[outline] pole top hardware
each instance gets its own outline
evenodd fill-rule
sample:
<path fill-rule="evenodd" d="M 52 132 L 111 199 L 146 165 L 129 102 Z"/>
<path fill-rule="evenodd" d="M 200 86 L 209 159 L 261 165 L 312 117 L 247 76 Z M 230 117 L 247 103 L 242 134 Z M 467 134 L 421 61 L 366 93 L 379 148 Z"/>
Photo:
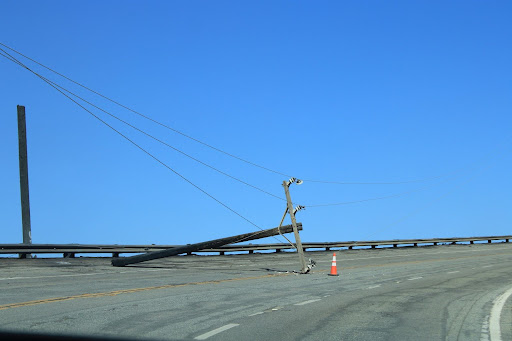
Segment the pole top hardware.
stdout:
<path fill-rule="evenodd" d="M 299 206 L 296 206 L 293 212 L 295 214 L 299 211 L 300 211 L 304 209 L 306 209 L 306 207 L 301 205 L 297 205 Z"/>
<path fill-rule="evenodd" d="M 303 183 L 303 180 L 298 179 L 294 177 L 293 177 L 289 179 L 287 183 L 287 186 L 289 186 L 293 183 L 297 183 L 295 184 L 300 185 Z"/>

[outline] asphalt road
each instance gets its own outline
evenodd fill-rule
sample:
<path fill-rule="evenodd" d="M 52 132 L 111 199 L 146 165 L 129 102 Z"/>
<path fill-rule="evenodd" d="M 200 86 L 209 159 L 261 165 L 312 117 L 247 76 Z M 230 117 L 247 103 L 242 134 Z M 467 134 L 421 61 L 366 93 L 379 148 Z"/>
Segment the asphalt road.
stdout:
<path fill-rule="evenodd" d="M 512 340 L 512 299 L 507 299 L 512 293 L 512 244 L 503 243 L 369 250 L 346 250 L 337 252 L 339 277 L 328 276 L 333 252 L 307 252 L 318 264 L 309 275 L 301 275 L 291 272 L 299 268 L 298 256 L 294 253 L 217 256 L 191 256 L 177 257 L 120 268 L 111 267 L 108 259 L 81 258 L 73 259 L 0 259 L 0 330 L 81 335 L 110 336 L 143 339 L 190 340 L 506 340 Z"/>

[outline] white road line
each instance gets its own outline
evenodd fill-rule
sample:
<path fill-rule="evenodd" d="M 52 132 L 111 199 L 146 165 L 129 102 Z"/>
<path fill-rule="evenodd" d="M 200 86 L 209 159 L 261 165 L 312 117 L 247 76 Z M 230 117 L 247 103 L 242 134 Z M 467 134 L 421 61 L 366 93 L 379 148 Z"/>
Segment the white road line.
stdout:
<path fill-rule="evenodd" d="M 380 287 L 382 285 L 378 284 L 380 285 L 376 285 L 368 287 L 367 289 L 372 289 Z"/>
<path fill-rule="evenodd" d="M 421 279 L 424 277 L 415 277 L 407 279 L 410 281 L 415 280 Z"/>
<path fill-rule="evenodd" d="M 87 276 L 104 275 L 120 274 L 129 273 L 145 272 L 166 271 L 176 271 L 176 269 L 145 269 L 143 270 L 122 271 L 116 272 L 91 273 L 68 274 L 58 275 L 37 276 L 17 277 L 10 277 L 0 278 L 0 281 L 9 280 L 32 279 L 52 278 L 71 277 Z"/>
<path fill-rule="evenodd" d="M 348 261 L 361 260 L 383 258 L 394 258 L 411 257 L 411 254 L 406 254 L 402 255 L 387 255 L 377 256 L 358 258 L 351 258 L 343 259 L 338 254 L 337 262 Z M 421 253 L 421 255 L 445 254 L 463 253 L 478 252 L 487 252 L 491 250 L 488 249 L 483 249 L 479 250 L 467 250 L 447 251 L 429 252 Z M 510 250 L 510 247 L 503 247 L 494 249 L 491 251 L 503 250 Z M 330 260 L 326 261 L 320 260 L 316 263 L 330 263 Z"/>
<path fill-rule="evenodd" d="M 204 340 L 209 338 L 210 337 L 222 332 L 230 329 L 234 327 L 239 326 L 239 324 L 228 324 L 223 326 L 208 332 L 198 336 L 193 339 L 198 340 Z"/>
<path fill-rule="evenodd" d="M 461 272 L 457 270 L 457 271 L 446 272 L 448 273 L 446 274 L 451 274 Z"/>
<path fill-rule="evenodd" d="M 480 341 L 490 341 L 489 338 L 489 315 L 488 315 L 484 318 L 484 322 L 482 326 L 481 331 Z"/>
<path fill-rule="evenodd" d="M 308 304 L 316 302 L 322 300 L 320 299 L 313 299 L 311 300 L 310 300 L 294 304 L 294 305 L 299 306 Z"/>
<path fill-rule="evenodd" d="M 248 315 L 250 317 L 260 315 L 265 313 L 263 312 L 258 312 L 256 313 L 255 313 Z"/>
<path fill-rule="evenodd" d="M 501 334 L 500 319 L 502 310 L 506 301 L 512 294 L 512 288 L 509 288 L 507 291 L 494 300 L 494 304 L 492 308 L 489 320 L 490 341 L 502 341 Z"/>

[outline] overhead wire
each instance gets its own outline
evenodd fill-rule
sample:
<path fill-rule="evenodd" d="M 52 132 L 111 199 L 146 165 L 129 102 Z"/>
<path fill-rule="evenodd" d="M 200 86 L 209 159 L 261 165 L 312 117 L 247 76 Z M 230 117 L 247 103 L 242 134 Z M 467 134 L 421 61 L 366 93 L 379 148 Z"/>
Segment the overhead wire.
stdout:
<path fill-rule="evenodd" d="M 189 158 L 226 176 L 241 183 L 260 191 L 268 195 L 284 201 L 285 199 L 264 190 L 235 177 L 199 160 L 167 143 L 140 129 L 127 122 L 107 111 L 99 107 L 52 81 L 48 80 L 49 82 L 70 94 L 121 122 L 149 137 L 184 155 Z M 306 205 L 309 208 L 346 205 L 386 199 L 398 197 L 427 189 L 428 187 L 393 194 L 384 196 L 351 201 Z M 306 179 L 301 179 L 302 181 L 332 184 L 401 184 L 408 183 L 419 182 L 422 180 L 416 180 L 396 182 L 343 182 L 325 181 Z M 105 98 L 110 100 L 110 99 L 80 84 L 32 59 L 16 51 L 15 51 L 26 58 L 71 81 L 76 84 Z M 428 179 L 437 179 L 442 178 L 445 176 L 429 177 Z M 8 59 L 15 61 L 11 55 Z M 114 101 L 112 101 L 119 105 L 124 106 Z M 4 44 L 0 43 L 0 45 L 6 46 Z"/>
<path fill-rule="evenodd" d="M 143 118 L 174 132 L 181 135 L 186 138 L 194 141 L 216 151 L 243 162 L 267 171 L 280 175 L 291 177 L 291 176 L 258 164 L 237 156 L 193 137 L 167 125 L 154 119 L 118 102 L 76 81 L 33 59 L 10 47 L 0 42 L 0 45 L 20 55 L 29 60 L 79 86 L 123 108 Z"/>
<path fill-rule="evenodd" d="M 66 92 L 136 130 L 184 155 L 224 175 L 255 189 L 284 201 L 284 199 L 243 181 L 197 159 L 136 127 L 79 96 L 48 79 L 29 68 L 4 50 L 0 48 L 0 55 L 9 60 L 16 63 L 31 72 L 98 120 L 152 158 L 174 173 L 188 183 L 230 211 L 260 230 L 264 230 L 253 222 L 228 206 L 189 180 L 142 147 L 116 129 L 76 101 L 65 93 Z M 0 43 L 3 46 L 77 85 L 119 106 L 155 123 L 179 134 L 187 138 L 226 155 L 270 172 L 289 177 L 290 175 L 268 168 L 231 154 L 188 135 L 180 131 L 160 122 L 140 113 L 85 86 L 58 72 L 13 49 L 2 43 Z M 442 175 L 431 177 L 406 181 L 384 182 L 351 182 L 329 181 L 309 179 L 300 179 L 305 182 L 331 184 L 352 185 L 385 185 L 414 183 L 428 181 L 443 178 L 450 175 Z M 424 190 L 432 186 L 430 186 L 385 196 L 352 201 L 322 204 L 306 205 L 308 208 L 317 207 L 334 206 L 352 204 L 397 197 Z M 438 198 L 440 199 L 451 193 L 448 193 Z M 253 236 L 260 232 L 255 232 Z M 276 237 L 272 237 L 280 242 Z"/>
<path fill-rule="evenodd" d="M 108 114 L 107 112 L 82 98 L 71 92 L 32 70 L 25 65 L 0 48 L 0 55 L 28 70 L 51 86 L 80 107 L 123 137 L 150 156 L 169 169 L 186 181 L 214 200 L 240 217 L 247 221 L 260 230 L 253 233 L 245 237 L 240 238 L 232 243 L 239 243 L 247 240 L 263 231 L 263 229 L 237 212 L 233 210 L 200 188 L 156 158 L 138 145 L 95 115 L 61 91 L 59 88 L 82 100 L 92 106 Z M 279 233 L 291 246 L 296 248 L 296 247 L 279 229 Z M 282 243 L 276 236 L 271 236 L 279 242 Z M 131 126 L 130 124 L 123 121 L 120 118 L 119 120 Z M 7 53 L 5 56 L 1 51 Z M 138 130 L 137 127 L 131 127 Z M 194 159 L 195 160 L 202 163 L 201 161 Z M 222 173 L 220 170 L 214 169 L 216 170 Z M 116 118 L 114 115 L 109 115 Z M 273 194 L 267 193 L 273 196 Z M 275 196 L 280 199 L 282 198 Z"/>
<path fill-rule="evenodd" d="M 0 45 L 14 52 L 40 66 L 71 82 L 80 87 L 98 96 L 137 115 L 193 141 L 232 158 L 253 166 L 281 176 L 292 177 L 289 174 L 272 169 L 240 157 L 186 134 L 181 131 L 154 119 L 111 98 L 100 93 L 43 64 L 28 56 L 5 44 L 0 42 Z M 358 182 L 336 181 L 332 181 L 309 179 L 300 179 L 305 182 L 344 185 L 395 185 L 429 181 L 447 176 L 448 175 L 440 175 L 442 176 L 437 176 L 411 180 L 405 181 L 375 182 Z"/>
<path fill-rule="evenodd" d="M 46 81 L 86 103 L 134 129 L 164 145 L 199 163 L 243 184 L 253 188 L 278 199 L 285 201 L 285 199 L 273 194 L 222 171 L 178 149 L 173 146 L 138 128 L 120 118 L 88 101 L 56 83 L 46 78 Z M 432 186 L 428 186 L 417 189 L 384 196 L 351 201 L 317 204 L 311 204 L 304 205 L 310 208 L 346 205 L 393 198 L 398 197 L 417 192 L 430 188 Z M 16 63 L 25 68 L 27 67 L 9 54 L 9 57 L 3 56 Z M 331 182 L 312 180 L 306 180 L 300 179 L 303 181 L 315 182 L 332 183 Z M 32 72 L 39 76 L 39 75 L 32 70 L 28 69 Z M 372 183 L 357 183 L 360 184 L 374 184 Z M 392 184 L 390 183 L 378 183 L 381 184 Z M 348 185 L 353 183 L 344 183 Z M 0 48 L 1 51 L 7 52 Z M 438 179 L 442 177 L 434 177 Z M 407 182 L 399 182 L 403 184 Z"/>
<path fill-rule="evenodd" d="M 134 146 L 149 156 L 163 166 L 207 196 L 225 208 L 263 232 L 263 229 L 255 223 L 238 212 L 200 187 L 165 163 L 131 139 L 82 105 L 56 86 L 50 80 L 31 69 L 4 50 L 0 47 L 0 55 L 24 68 L 42 80 L 60 93 L 85 111 L 106 126 L 129 142 Z M 274 236 L 272 237 L 280 242 L 283 242 Z M 260 232 L 255 232 L 256 234 Z"/>
<path fill-rule="evenodd" d="M 281 198 L 256 187 L 246 183 L 241 180 L 231 176 L 213 167 L 202 162 L 175 148 L 137 128 L 97 106 L 48 79 L 32 70 L 18 60 L 13 57 L 4 50 L 0 48 L 0 50 L 6 53 L 7 55 L 0 54 L 4 57 L 26 69 L 53 87 L 62 94 L 93 116 L 135 145 L 140 149 L 142 148 L 122 134 L 107 124 L 85 108 L 61 91 L 60 92 L 59 88 L 67 92 L 99 110 L 104 112 L 135 129 L 145 134 L 191 158 L 225 175 L 243 183 L 251 187 L 253 187 L 263 192 L 279 199 L 285 200 Z M 144 150 L 142 150 L 154 158 L 172 171 L 216 201 L 256 227 L 261 231 L 263 231 L 263 229 L 251 221 L 231 209 L 224 204 L 189 181 L 178 173 L 171 169 Z M 251 237 L 260 233 L 259 230 L 243 238 L 238 239 L 234 243 L 242 242 L 251 238 Z M 296 248 L 296 247 L 279 229 L 279 233 L 292 247 Z M 273 238 L 282 243 L 276 236 L 272 236 Z"/>
<path fill-rule="evenodd" d="M 448 177 L 452 173 L 438 176 L 427 177 L 425 178 L 406 181 L 384 182 L 354 182 L 332 181 L 317 180 L 305 179 L 300 179 L 305 182 L 316 183 L 330 184 L 347 185 L 390 185 L 405 184 L 423 182 Z"/>
<path fill-rule="evenodd" d="M 221 170 L 194 157 L 179 149 L 135 126 L 117 116 L 106 110 L 94 104 L 80 96 L 58 84 L 48 79 L 46 79 L 50 82 L 55 86 L 77 98 L 91 106 L 99 110 L 137 131 L 156 141 L 193 160 L 223 175 L 270 196 L 278 199 L 283 201 L 287 200 L 269 192 L 259 187 L 244 181 Z M 15 61 L 10 58 L 12 62 Z"/>
<path fill-rule="evenodd" d="M 99 110 L 137 131 L 156 141 L 193 160 L 223 175 L 270 196 L 278 199 L 283 201 L 287 201 L 286 200 L 261 188 L 246 182 L 219 169 L 196 158 L 177 148 L 154 136 L 122 119 L 115 115 L 92 103 L 70 91 L 66 89 L 52 81 L 49 81 L 54 85 L 66 92 Z"/>
<path fill-rule="evenodd" d="M 308 205 L 303 205 L 309 208 L 323 207 L 334 206 L 339 206 L 353 204 L 366 202 L 370 201 L 374 201 L 388 199 L 403 196 L 409 194 L 423 191 L 428 189 L 432 187 L 434 187 L 434 185 L 430 185 L 432 186 L 427 186 L 419 188 L 412 190 L 401 192 L 384 196 L 378 197 L 369 198 L 358 200 L 341 202 L 329 203 L 318 204 Z"/>
<path fill-rule="evenodd" d="M 414 193 L 421 192 L 440 185 L 449 181 L 454 181 L 448 178 L 462 172 L 466 172 L 467 173 L 479 168 L 482 161 L 471 163 L 471 167 L 466 167 L 462 169 L 451 174 L 451 176 L 442 176 L 436 177 L 440 179 L 444 177 L 444 180 L 418 188 L 410 190 L 377 197 L 367 198 L 359 200 L 340 202 L 324 203 L 318 204 L 304 205 L 310 208 L 320 207 L 337 206 L 346 205 L 367 202 L 394 198 L 403 196 Z M 487 154 L 486 159 L 490 156 Z"/>
<path fill-rule="evenodd" d="M 391 227 L 400 223 L 421 212 L 427 209 L 439 201 L 453 193 L 458 189 L 472 181 L 477 177 L 483 172 L 488 169 L 496 166 L 494 165 L 488 165 L 485 167 L 481 167 L 481 170 L 479 174 L 476 174 L 469 178 L 464 181 L 458 185 L 453 186 L 447 191 L 431 200 L 427 203 L 421 207 L 405 215 L 389 224 L 386 225 L 378 229 L 367 235 L 365 239 L 375 235 L 379 232 L 383 230 L 391 228 Z M 358 243 L 357 241 L 350 245 L 353 246 Z"/>

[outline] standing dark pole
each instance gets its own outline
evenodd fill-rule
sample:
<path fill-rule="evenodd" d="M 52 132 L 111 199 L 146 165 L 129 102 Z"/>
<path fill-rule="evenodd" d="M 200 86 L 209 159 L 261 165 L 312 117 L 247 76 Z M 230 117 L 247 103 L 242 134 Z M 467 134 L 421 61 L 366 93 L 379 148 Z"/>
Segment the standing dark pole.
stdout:
<path fill-rule="evenodd" d="M 27 148 L 26 129 L 25 108 L 26 107 L 18 105 L 17 107 L 18 127 L 19 151 L 20 188 L 21 198 L 22 220 L 23 244 L 32 244 L 31 231 L 30 211 L 29 196 L 28 171 Z M 19 257 L 25 258 L 26 254 Z"/>

